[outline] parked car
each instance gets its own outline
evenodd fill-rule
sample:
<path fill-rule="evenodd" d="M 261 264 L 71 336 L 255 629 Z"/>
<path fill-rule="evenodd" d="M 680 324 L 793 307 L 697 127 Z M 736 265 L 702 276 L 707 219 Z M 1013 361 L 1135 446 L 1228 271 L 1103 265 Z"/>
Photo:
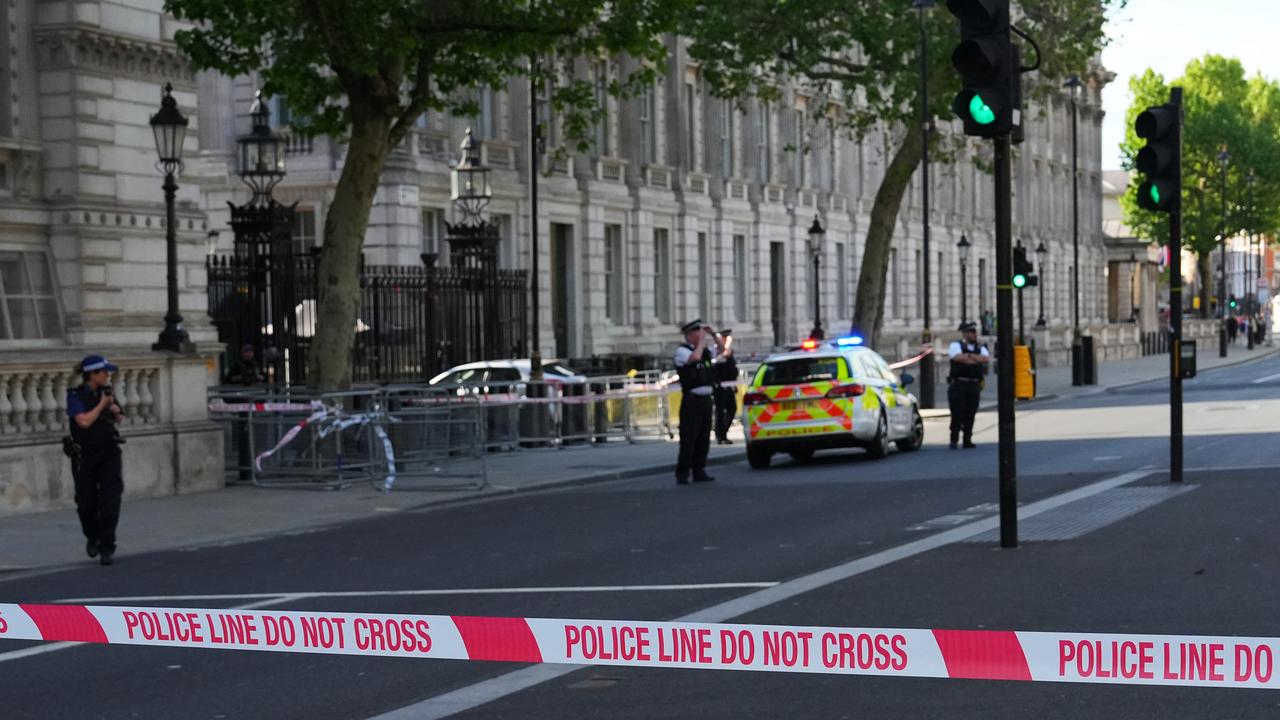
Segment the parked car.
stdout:
<path fill-rule="evenodd" d="M 744 397 L 742 418 L 747 440 L 746 454 L 751 468 L 768 468 L 773 453 L 786 452 L 798 460 L 808 460 L 816 450 L 829 448 L 862 447 L 874 458 L 887 456 L 891 442 L 901 451 L 917 451 L 923 444 L 924 429 L 916 397 L 905 389 L 914 380 L 909 374 L 896 375 L 879 354 L 861 344 L 838 339 L 825 345 L 809 340 L 801 351 L 780 353 L 770 356 L 760 365 Z"/>
<path fill-rule="evenodd" d="M 472 362 L 452 368 L 431 379 L 428 384 L 459 396 L 476 395 L 510 395 L 517 399 L 548 396 L 583 395 L 588 389 L 587 376 L 574 372 L 555 359 L 542 362 L 543 382 L 547 385 L 539 392 L 530 392 L 531 364 L 529 358 Z M 524 445 L 540 445 L 550 441 L 552 429 L 558 427 L 562 435 L 582 436 L 586 428 L 586 412 L 584 404 L 573 405 L 520 403 L 492 406 L 485 408 L 487 438 L 486 446 L 498 448 L 511 447 L 518 443 Z"/>
<path fill-rule="evenodd" d="M 470 392 L 486 393 L 509 392 L 513 390 L 521 397 L 526 396 L 528 382 L 531 376 L 531 361 L 526 359 L 479 361 L 456 366 L 437 375 L 429 381 L 429 385 L 458 386 L 458 394 Z M 549 384 L 586 384 L 587 377 L 569 369 L 559 361 L 554 359 L 542 362 L 543 380 Z"/>

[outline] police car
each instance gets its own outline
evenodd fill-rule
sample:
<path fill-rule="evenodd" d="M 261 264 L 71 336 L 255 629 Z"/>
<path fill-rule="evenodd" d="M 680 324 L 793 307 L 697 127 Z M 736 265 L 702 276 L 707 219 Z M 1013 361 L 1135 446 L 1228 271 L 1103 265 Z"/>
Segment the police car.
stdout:
<path fill-rule="evenodd" d="M 878 353 L 863 345 L 860 337 L 845 337 L 824 344 L 808 339 L 798 351 L 770 355 L 759 367 L 744 396 L 742 418 L 747 443 L 746 452 L 752 468 L 768 468 L 774 453 L 785 452 L 797 460 L 808 460 L 818 449 L 862 447 L 874 458 L 885 458 L 892 443 L 901 451 L 916 451 L 923 445 L 924 429 L 916 397 L 905 389 L 915 378 L 905 373 L 899 378 Z"/>

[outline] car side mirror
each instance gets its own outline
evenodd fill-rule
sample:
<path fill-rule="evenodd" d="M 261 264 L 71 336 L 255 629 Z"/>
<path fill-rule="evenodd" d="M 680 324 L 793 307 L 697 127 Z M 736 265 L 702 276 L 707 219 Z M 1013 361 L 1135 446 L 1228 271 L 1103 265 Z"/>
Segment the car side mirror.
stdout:
<path fill-rule="evenodd" d="M 900 376 L 900 382 L 903 387 L 908 386 L 915 382 L 915 377 L 908 373 L 901 373 Z"/>

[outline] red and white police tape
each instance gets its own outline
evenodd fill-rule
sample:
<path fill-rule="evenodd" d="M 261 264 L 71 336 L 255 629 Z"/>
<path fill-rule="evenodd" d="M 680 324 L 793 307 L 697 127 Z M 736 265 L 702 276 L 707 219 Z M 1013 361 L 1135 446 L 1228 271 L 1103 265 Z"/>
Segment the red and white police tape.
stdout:
<path fill-rule="evenodd" d="M 0 604 L 0 639 L 79 642 L 177 647 L 533 663 L 769 671 L 800 673 L 1249 688 L 1280 688 L 1280 678 L 1274 672 L 1274 657 L 1280 638 L 785 626 L 697 623 L 211 609 L 18 604 Z"/>

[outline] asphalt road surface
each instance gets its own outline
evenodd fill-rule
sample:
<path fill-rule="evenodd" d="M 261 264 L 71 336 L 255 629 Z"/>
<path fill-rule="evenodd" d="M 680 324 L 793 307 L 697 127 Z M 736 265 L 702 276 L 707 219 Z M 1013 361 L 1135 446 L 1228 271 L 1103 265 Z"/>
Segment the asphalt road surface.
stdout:
<path fill-rule="evenodd" d="M 1185 385 L 1186 480 L 1177 487 L 1168 482 L 1168 384 L 1161 382 L 1023 407 L 1018 416 L 1018 502 L 1048 501 L 1052 509 L 1021 522 L 1021 547 L 1000 550 L 992 534 L 903 554 L 902 546 L 997 513 L 995 413 L 979 415 L 976 450 L 948 450 L 945 421 L 929 421 L 925 449 L 872 462 L 857 451 L 822 453 L 806 464 L 776 457 L 773 469 L 752 472 L 744 462 L 715 468 L 716 483 L 677 487 L 669 477 L 653 477 L 385 516 L 333 528 L 239 544 L 119 558 L 111 569 L 97 565 L 0 581 L 0 601 L 328 610 L 335 611 L 658 620 L 688 618 L 771 624 L 1280 636 L 1273 600 L 1280 590 L 1280 516 L 1274 494 L 1280 478 L 1280 358 L 1202 373 Z M 584 718 L 981 717 L 985 718 L 1274 717 L 1280 695 L 1270 691 L 794 675 L 740 672 L 568 667 L 23 642 L 0 643 L 0 716 L 7 718 Z M 1060 504 L 1061 493 L 1090 487 L 1087 500 Z M 858 558 L 878 560 L 859 572 L 847 564 Z"/>

